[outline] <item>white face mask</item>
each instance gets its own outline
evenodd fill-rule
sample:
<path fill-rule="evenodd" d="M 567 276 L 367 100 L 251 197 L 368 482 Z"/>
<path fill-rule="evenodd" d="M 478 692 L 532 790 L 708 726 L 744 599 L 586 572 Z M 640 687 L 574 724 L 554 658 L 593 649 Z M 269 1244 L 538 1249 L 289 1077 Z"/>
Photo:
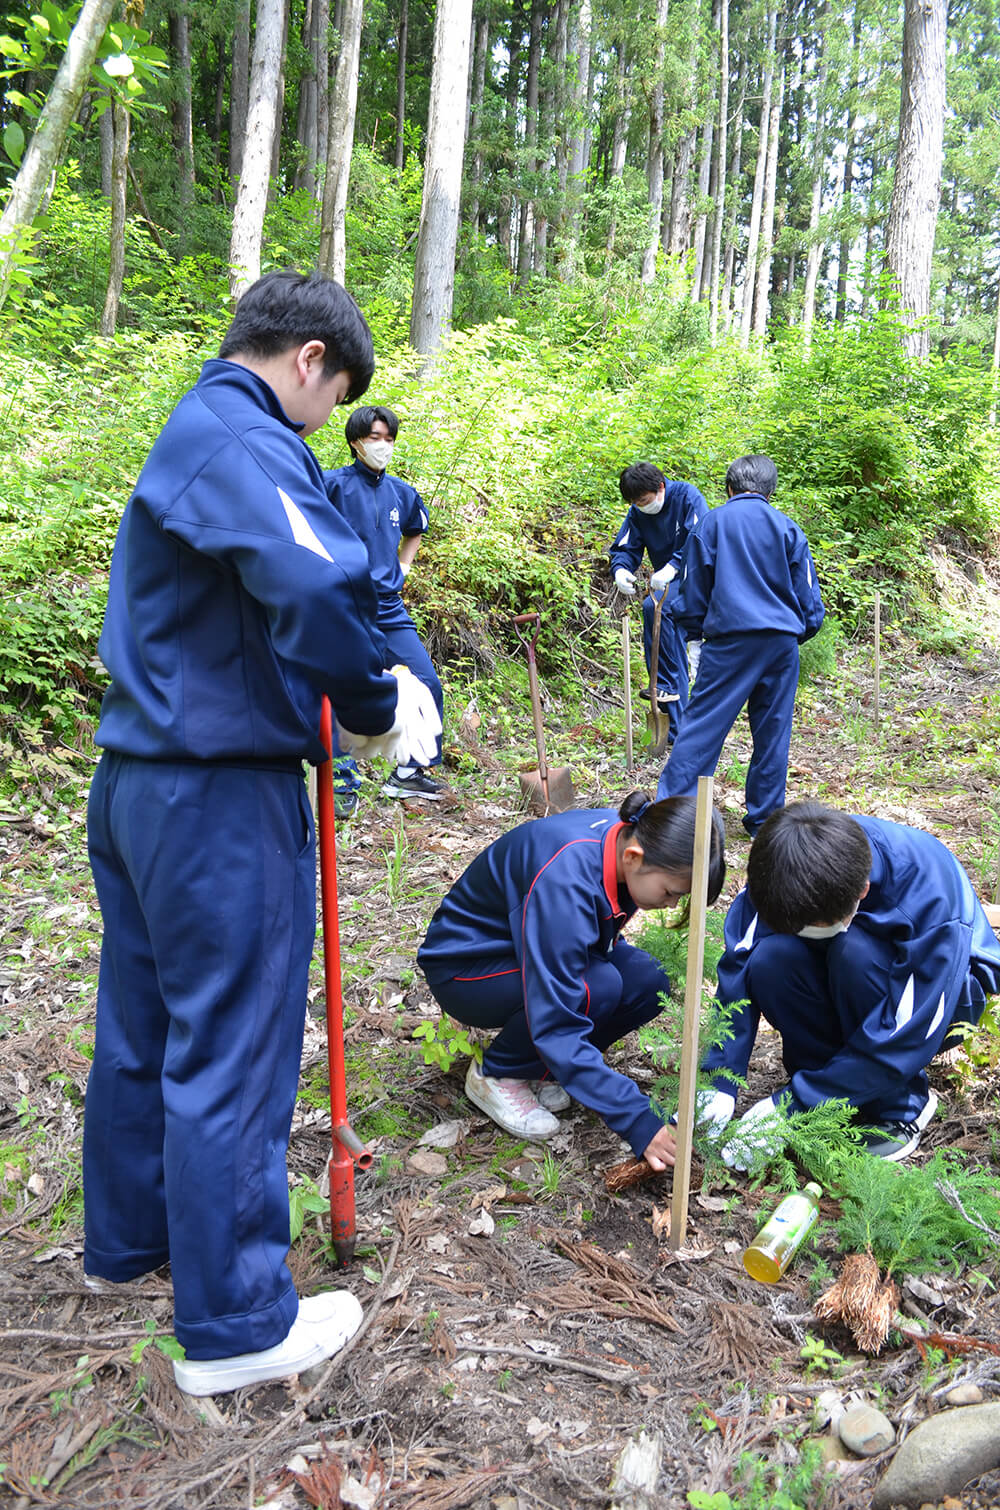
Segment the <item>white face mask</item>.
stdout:
<path fill-rule="evenodd" d="M 860 903 L 860 899 L 846 919 L 829 925 L 815 925 L 807 926 L 799 930 L 797 936 L 808 939 L 821 940 L 830 939 L 847 930 L 857 913 Z"/>
<path fill-rule="evenodd" d="M 364 463 L 374 471 L 381 472 L 385 470 L 391 460 L 393 452 L 393 440 L 366 439 L 355 442 L 356 451 Z"/>
<path fill-rule="evenodd" d="M 641 505 L 637 503 L 635 506 L 639 512 L 648 515 L 654 515 L 659 513 L 663 509 L 665 498 L 665 492 L 660 492 L 653 502 Z"/>

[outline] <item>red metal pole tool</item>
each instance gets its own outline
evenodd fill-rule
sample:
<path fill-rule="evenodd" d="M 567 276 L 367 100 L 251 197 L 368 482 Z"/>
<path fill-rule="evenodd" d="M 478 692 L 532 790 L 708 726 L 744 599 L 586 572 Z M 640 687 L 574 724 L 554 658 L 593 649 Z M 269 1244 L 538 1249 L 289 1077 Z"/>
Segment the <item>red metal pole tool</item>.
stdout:
<path fill-rule="evenodd" d="M 322 703 L 320 734 L 329 758 L 317 771 L 317 796 L 323 942 L 324 954 L 332 1146 L 328 1168 L 332 1243 L 340 1266 L 348 1264 L 353 1256 L 356 1240 L 356 1213 L 354 1189 L 354 1162 L 362 1171 L 371 1167 L 374 1157 L 351 1128 L 347 1115 L 343 1009 L 337 889 L 332 750 L 332 717 L 330 701 L 324 697 Z"/>

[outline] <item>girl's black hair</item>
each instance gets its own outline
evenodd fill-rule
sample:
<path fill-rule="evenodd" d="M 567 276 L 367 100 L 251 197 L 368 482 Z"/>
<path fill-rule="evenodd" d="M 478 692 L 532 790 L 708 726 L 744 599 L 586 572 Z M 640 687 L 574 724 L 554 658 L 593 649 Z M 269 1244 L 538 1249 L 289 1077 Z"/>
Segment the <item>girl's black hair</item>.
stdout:
<path fill-rule="evenodd" d="M 779 933 L 798 933 L 802 927 L 829 925 L 849 917 L 870 878 L 872 854 L 867 836 L 855 818 L 811 800 L 801 800 L 771 814 L 755 837 L 748 856 L 747 885 L 752 903 L 767 926 Z"/>
<path fill-rule="evenodd" d="M 693 796 L 676 796 L 652 802 L 643 791 L 635 790 L 625 798 L 619 810 L 620 820 L 633 826 L 636 840 L 644 854 L 644 866 L 676 872 L 692 871 L 694 855 L 696 800 Z M 726 866 L 724 849 L 725 831 L 722 815 L 713 808 L 710 844 L 707 899 L 710 906 L 718 898 L 725 880 Z"/>
<path fill-rule="evenodd" d="M 352 383 L 347 397 L 353 401 L 361 397 L 369 386 L 375 367 L 372 335 L 363 314 L 352 296 L 336 281 L 316 272 L 304 274 L 291 270 L 269 272 L 249 287 L 239 300 L 234 317 L 220 347 L 221 358 L 243 355 L 267 359 L 315 339 L 324 342 L 323 375 L 327 380 L 343 369 L 349 373 Z"/>

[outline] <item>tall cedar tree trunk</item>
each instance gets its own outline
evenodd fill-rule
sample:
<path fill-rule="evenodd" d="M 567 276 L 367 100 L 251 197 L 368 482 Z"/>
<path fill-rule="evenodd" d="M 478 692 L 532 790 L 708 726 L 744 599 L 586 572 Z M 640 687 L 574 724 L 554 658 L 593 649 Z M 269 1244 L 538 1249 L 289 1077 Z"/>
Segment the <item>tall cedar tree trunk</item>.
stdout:
<path fill-rule="evenodd" d="M 520 217 L 517 280 L 520 287 L 526 286 L 531 269 L 535 211 L 534 192 L 538 169 L 537 151 L 539 116 L 539 77 L 541 61 L 544 0 L 533 0 L 530 17 L 529 48 L 525 103 L 525 164 L 528 173 L 529 191 L 522 200 Z"/>
<path fill-rule="evenodd" d="M 547 269 L 549 226 L 549 206 L 551 197 L 548 182 L 548 172 L 553 166 L 552 148 L 555 104 L 554 93 L 555 67 L 549 66 L 544 72 L 540 90 L 538 135 L 540 148 L 535 157 L 537 184 L 535 210 L 535 229 L 532 262 L 532 269 L 535 274 L 544 277 Z M 550 54 L 553 47 L 553 38 L 558 48 L 558 19 L 559 5 L 557 0 L 553 25 L 548 31 L 545 50 Z"/>
<path fill-rule="evenodd" d="M 768 137 L 768 147 L 761 234 L 761 243 L 752 326 L 753 331 L 761 337 L 765 336 L 769 309 L 769 292 L 774 235 L 778 157 L 780 141 L 780 129 L 785 83 L 785 61 L 782 57 L 779 73 L 777 99 L 772 101 Z"/>
<path fill-rule="evenodd" d="M 887 228 L 887 265 L 898 290 L 902 313 L 917 326 L 909 331 L 906 343 L 911 354 L 922 360 L 929 354 L 929 333 L 924 323 L 930 311 L 930 282 L 941 178 L 945 100 L 946 0 L 905 0 L 901 107 L 897 154 Z"/>
<path fill-rule="evenodd" d="M 846 294 L 852 236 L 851 227 L 851 203 L 854 181 L 854 167 L 857 133 L 857 106 L 860 83 L 861 56 L 860 51 L 861 25 L 860 4 L 856 4 L 853 17 L 853 42 L 851 82 L 848 95 L 847 114 L 844 136 L 844 161 L 841 198 L 841 212 L 842 228 L 838 246 L 838 272 L 836 286 L 835 323 L 843 325 L 846 319 Z"/>
<path fill-rule="evenodd" d="M 654 281 L 657 253 L 660 244 L 664 183 L 664 74 L 666 50 L 665 30 L 669 12 L 669 0 L 657 0 L 656 37 L 654 60 L 654 74 L 649 105 L 649 129 L 646 170 L 649 211 L 649 227 L 647 243 L 643 255 L 641 279 L 645 284 Z"/>
<path fill-rule="evenodd" d="M 808 350 L 815 317 L 816 293 L 820 265 L 825 246 L 819 235 L 819 227 L 825 178 L 826 113 L 827 106 L 828 56 L 825 46 L 827 11 L 826 0 L 821 0 L 816 17 L 819 62 L 816 93 L 812 157 L 812 176 L 805 279 L 804 284 L 802 325 Z"/>
<path fill-rule="evenodd" d="M 272 137 L 272 149 L 268 180 L 267 201 L 271 204 L 278 179 L 283 131 L 283 119 L 285 84 L 285 60 L 287 52 L 289 17 L 289 0 L 283 0 L 282 28 L 279 55 L 279 67 L 275 103 L 275 125 Z"/>
<path fill-rule="evenodd" d="M 210 132 L 213 145 L 212 156 L 213 167 L 217 170 L 219 166 L 224 110 L 226 75 L 226 47 L 224 38 L 218 37 L 216 41 L 215 93 L 214 108 Z M 213 191 L 213 201 L 219 203 L 221 197 L 217 171 L 213 175 L 214 184 Z"/>
<path fill-rule="evenodd" d="M 328 0 L 307 0 L 302 26 L 302 45 L 309 61 L 299 81 L 296 136 L 301 148 L 301 159 L 295 173 L 294 184 L 314 197 L 318 195 L 319 163 L 325 160 L 325 148 L 322 156 L 320 144 L 320 102 L 327 99 L 328 70 L 327 39 L 329 24 Z"/>
<path fill-rule="evenodd" d="M 865 219 L 865 247 L 862 292 L 860 312 L 863 319 L 867 316 L 872 295 L 875 267 L 875 238 L 878 221 L 875 199 L 880 167 L 880 161 L 876 150 L 872 147 L 869 160 L 870 168 L 869 193 Z"/>
<path fill-rule="evenodd" d="M 114 133 L 113 116 L 109 105 L 99 117 L 100 181 L 102 195 L 107 198 L 111 197 Z"/>
<path fill-rule="evenodd" d="M 490 25 L 488 17 L 482 17 L 474 25 L 474 56 L 469 121 L 469 139 L 474 152 L 469 177 L 470 194 L 469 221 L 474 234 L 481 232 L 479 194 L 481 185 L 484 162 L 481 137 L 483 103 L 485 91 L 486 67 L 490 42 Z"/>
<path fill-rule="evenodd" d="M 189 23 L 187 10 L 178 8 L 169 12 L 169 31 L 172 59 L 172 70 L 177 80 L 177 90 L 172 106 L 174 140 L 179 172 L 179 237 L 182 250 L 188 230 L 190 210 L 194 200 L 195 186 L 193 135 L 192 82 Z"/>
<path fill-rule="evenodd" d="M 696 141 L 696 132 L 690 131 L 684 134 L 679 142 L 673 166 L 668 238 L 668 250 L 671 255 L 684 256 L 690 245 L 690 206 L 688 194 L 688 184 Z"/>
<path fill-rule="evenodd" d="M 250 91 L 250 57 L 251 11 L 250 0 L 241 0 L 233 36 L 230 89 L 229 134 L 229 178 L 234 197 L 242 169 Z"/>
<path fill-rule="evenodd" d="M 472 0 L 438 0 L 435 21 L 431 86 L 424 169 L 423 196 L 414 272 L 414 287 L 410 329 L 411 346 L 428 358 L 437 350 L 450 327 L 454 289 L 455 258 L 459 221 L 472 7 Z"/>
<path fill-rule="evenodd" d="M 507 141 L 508 186 L 502 194 L 498 211 L 498 240 L 504 252 L 509 272 L 514 275 L 519 247 L 519 237 L 514 236 L 514 227 L 520 225 L 518 202 L 513 190 L 514 168 L 519 148 L 518 131 L 520 80 L 524 36 L 525 0 L 512 0 L 508 49 L 508 66 L 505 93 L 505 129 Z"/>
<path fill-rule="evenodd" d="M 397 170 L 401 170 L 405 162 L 405 145 L 404 136 L 406 93 L 406 76 L 409 20 L 408 11 L 408 0 L 401 0 L 397 28 L 396 116 L 395 166 Z"/>
<path fill-rule="evenodd" d="M 330 122 L 329 146 L 324 187 L 318 262 L 319 269 L 343 284 L 346 271 L 346 208 L 354 139 L 363 12 L 363 0 L 345 0 Z"/>
<path fill-rule="evenodd" d="M 725 233 L 725 260 L 724 283 L 722 295 L 722 317 L 724 329 L 729 332 L 732 323 L 733 307 L 732 301 L 736 250 L 736 225 L 742 162 L 742 144 L 747 83 L 747 59 L 741 55 L 739 69 L 739 102 L 735 112 L 731 163 L 728 181 L 735 187 L 727 205 Z"/>
<path fill-rule="evenodd" d="M 125 235 L 130 117 L 128 109 L 115 98 L 111 108 L 113 120 L 113 142 L 109 274 L 105 301 L 99 327 L 101 336 L 109 337 L 115 334 L 118 310 L 123 285 L 125 258 L 124 239 Z"/>
<path fill-rule="evenodd" d="M 630 102 L 627 90 L 627 76 L 630 69 L 626 43 L 616 44 L 617 64 L 615 73 L 614 94 L 615 101 L 612 138 L 606 177 L 608 183 L 623 177 L 625 165 L 629 124 Z M 613 205 L 610 213 L 605 245 L 605 272 L 609 271 L 614 257 L 617 229 L 617 215 Z"/>
<path fill-rule="evenodd" d="M 720 78 L 718 139 L 717 144 L 718 179 L 714 225 L 710 298 L 710 341 L 715 345 L 719 329 L 720 293 L 722 278 L 722 250 L 726 200 L 727 138 L 729 98 L 729 17 L 728 0 L 720 0 L 719 11 Z"/>
<path fill-rule="evenodd" d="M 743 280 L 741 327 L 740 334 L 742 346 L 748 345 L 752 324 L 764 183 L 766 170 L 772 87 L 775 59 L 777 12 L 776 8 L 769 12 L 769 34 L 765 60 L 757 152 Z"/>
<path fill-rule="evenodd" d="M 702 206 L 709 193 L 710 184 L 714 130 L 714 121 L 707 116 L 702 126 L 698 181 L 698 203 Z M 700 298 L 703 272 L 706 235 L 706 214 L 700 210 L 695 220 L 694 240 L 695 257 L 690 298 L 696 303 Z"/>
<path fill-rule="evenodd" d="M 569 98 L 566 193 L 560 214 L 561 230 L 557 254 L 557 272 L 561 281 L 572 281 L 577 270 L 585 173 L 589 163 L 589 141 L 588 122 L 591 82 L 592 13 L 590 0 L 580 0 L 579 7 L 569 25 L 567 47 L 567 86 Z"/>
<path fill-rule="evenodd" d="M 13 183 L 0 222 L 0 308 L 5 301 L 16 253 L 30 241 L 30 228 L 45 195 L 46 186 L 58 163 L 66 137 L 83 95 L 91 66 L 97 53 L 112 11 L 114 0 L 86 0 L 70 35 L 64 55 Z"/>
<path fill-rule="evenodd" d="M 233 218 L 230 246 L 230 293 L 234 302 L 260 275 L 260 253 L 275 130 L 285 12 L 284 0 L 257 0 L 257 12 L 243 158 Z"/>

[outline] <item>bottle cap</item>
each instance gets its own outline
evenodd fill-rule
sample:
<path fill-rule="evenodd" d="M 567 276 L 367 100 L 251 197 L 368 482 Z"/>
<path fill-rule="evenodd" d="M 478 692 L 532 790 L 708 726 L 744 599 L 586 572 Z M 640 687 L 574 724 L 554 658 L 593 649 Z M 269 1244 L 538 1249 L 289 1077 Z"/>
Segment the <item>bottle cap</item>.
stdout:
<path fill-rule="evenodd" d="M 807 1182 L 804 1188 L 804 1192 L 814 1194 L 818 1200 L 823 1194 L 822 1188 L 817 1182 Z"/>

